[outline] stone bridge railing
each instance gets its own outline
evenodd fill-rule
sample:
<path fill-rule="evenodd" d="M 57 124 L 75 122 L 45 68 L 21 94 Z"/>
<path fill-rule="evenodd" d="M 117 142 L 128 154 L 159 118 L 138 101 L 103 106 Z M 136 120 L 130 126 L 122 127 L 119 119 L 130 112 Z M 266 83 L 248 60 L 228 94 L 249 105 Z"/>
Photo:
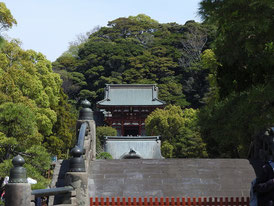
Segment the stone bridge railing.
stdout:
<path fill-rule="evenodd" d="M 48 189 L 32 190 L 30 185 L 27 181 L 27 177 L 26 170 L 23 166 L 25 162 L 23 158 L 19 155 L 14 158 L 12 162 L 14 166 L 10 172 L 10 180 L 6 187 L 6 206 L 31 206 L 35 205 L 34 201 L 36 197 L 61 195 L 61 200 L 62 204 L 74 206 L 85 206 L 89 205 L 88 188 L 88 173 L 90 162 L 96 158 L 96 134 L 95 123 L 93 119 L 93 111 L 89 108 L 91 103 L 85 100 L 81 103 L 83 107 L 80 111 L 79 118 L 76 125 L 77 137 L 78 137 L 76 146 L 71 151 L 72 158 L 69 161 L 69 171 L 66 172 L 65 177 L 65 187 L 60 187 Z"/>

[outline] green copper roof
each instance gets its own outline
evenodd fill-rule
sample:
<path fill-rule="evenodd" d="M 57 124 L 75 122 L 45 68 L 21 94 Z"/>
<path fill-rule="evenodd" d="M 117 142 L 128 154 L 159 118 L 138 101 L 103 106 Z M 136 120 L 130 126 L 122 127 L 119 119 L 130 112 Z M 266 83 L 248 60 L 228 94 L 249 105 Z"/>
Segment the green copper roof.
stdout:
<path fill-rule="evenodd" d="M 163 159 L 162 155 L 161 154 L 161 142 L 159 138 L 159 136 L 108 136 L 105 138 L 104 151 L 110 153 L 114 160 L 115 159 L 122 159 L 126 157 L 124 156 L 130 155 L 130 151 L 132 151 L 133 150 L 136 155 L 143 159 Z"/>
<path fill-rule="evenodd" d="M 165 104 L 165 102 L 158 99 L 158 88 L 156 85 L 152 84 L 115 84 L 107 84 L 105 90 L 105 98 L 101 101 L 98 102 L 97 105 L 102 106 L 160 106 Z"/>

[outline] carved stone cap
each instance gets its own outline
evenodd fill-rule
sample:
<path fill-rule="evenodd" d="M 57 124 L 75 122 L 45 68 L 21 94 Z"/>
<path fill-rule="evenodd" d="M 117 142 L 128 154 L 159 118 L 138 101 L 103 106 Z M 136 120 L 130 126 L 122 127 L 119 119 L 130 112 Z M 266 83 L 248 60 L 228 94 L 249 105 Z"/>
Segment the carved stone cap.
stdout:
<path fill-rule="evenodd" d="M 18 155 L 17 156 L 13 158 L 12 163 L 14 166 L 10 171 L 10 176 L 9 183 L 27 183 L 27 175 L 26 170 L 23 166 L 25 162 L 24 158 L 22 156 Z"/>

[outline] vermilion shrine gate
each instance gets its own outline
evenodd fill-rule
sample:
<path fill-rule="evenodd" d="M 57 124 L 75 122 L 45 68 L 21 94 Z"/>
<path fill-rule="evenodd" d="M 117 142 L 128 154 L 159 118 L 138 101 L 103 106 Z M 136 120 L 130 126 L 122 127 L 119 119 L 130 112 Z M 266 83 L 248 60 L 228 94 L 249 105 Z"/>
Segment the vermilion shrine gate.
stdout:
<path fill-rule="evenodd" d="M 124 84 L 107 84 L 105 90 L 105 98 L 101 101 L 97 103 L 97 107 L 104 110 L 105 120 L 109 126 L 116 128 L 118 136 L 145 136 L 145 119 L 151 112 L 157 108 L 164 108 L 165 102 L 158 99 L 158 87 L 153 84 L 130 84 L 132 85 Z"/>

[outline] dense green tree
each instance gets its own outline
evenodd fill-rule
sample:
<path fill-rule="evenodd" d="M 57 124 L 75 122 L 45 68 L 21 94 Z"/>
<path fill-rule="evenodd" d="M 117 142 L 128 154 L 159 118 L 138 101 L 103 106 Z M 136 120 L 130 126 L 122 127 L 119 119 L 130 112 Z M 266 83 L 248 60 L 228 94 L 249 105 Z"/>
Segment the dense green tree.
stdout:
<path fill-rule="evenodd" d="M 274 9 L 272 0 L 255 0 L 251 1 L 241 0 L 225 0 L 221 1 L 211 0 L 203 0 L 200 4 L 200 13 L 207 23 L 208 22 L 216 25 L 217 29 L 217 32 L 214 51 L 220 64 L 217 71 L 217 79 L 220 90 L 221 97 L 225 97 L 234 91 L 237 92 L 241 92 L 246 90 L 257 84 L 263 84 L 268 82 L 273 77 L 274 65 L 274 49 L 273 45 L 274 39 L 274 19 L 273 17 Z"/>
<path fill-rule="evenodd" d="M 8 176 L 12 165 L 12 158 L 18 154 L 22 155 L 26 161 L 27 174 L 38 181 L 38 184 L 32 185 L 32 189 L 45 188 L 49 183 L 48 179 L 45 175 L 50 166 L 52 155 L 62 156 L 72 145 L 75 122 L 74 114 L 70 113 L 71 108 L 67 101 L 67 97 L 61 89 L 62 81 L 59 74 L 53 72 L 51 64 L 43 54 L 30 50 L 24 51 L 20 46 L 20 42 L 17 40 L 8 41 L 1 36 L 1 32 L 12 27 L 16 22 L 4 3 L 0 2 L 0 102 L 0 177 Z"/>
<path fill-rule="evenodd" d="M 4 2 L 0 2 L 0 48 L 3 44 L 4 43 L 4 39 L 1 33 L 4 31 L 8 30 L 8 29 L 12 28 L 12 26 L 17 24 L 17 22 L 15 18 L 12 15 L 10 11 L 6 6 Z"/>
<path fill-rule="evenodd" d="M 6 42 L 0 53 L 1 62 L 0 63 L 0 96 L 2 96 L 0 102 L 5 111 L 0 114 L 5 115 L 10 118 L 10 120 L 6 118 L 2 123 L 3 125 L 3 131 L 7 136 L 18 137 L 22 138 L 32 132 L 31 135 L 40 141 L 40 143 L 46 143 L 45 138 L 56 136 L 63 142 L 63 146 L 68 148 L 71 146 L 72 138 L 72 132 L 71 127 L 75 127 L 71 121 L 74 119 L 70 113 L 70 107 L 66 101 L 66 96 L 62 91 L 61 86 L 62 82 L 59 75 L 52 72 L 51 64 L 41 53 L 37 53 L 31 50 L 25 51 L 21 49 L 16 41 Z M 30 128 L 25 128 L 17 131 L 12 124 L 19 126 L 20 117 L 25 120 L 25 124 Z M 59 149 L 59 154 L 64 152 L 59 145 L 56 149 Z M 6 131 L 10 126 L 12 133 Z M 30 143 L 33 139 L 29 138 Z M 17 122 L 12 119 L 13 116 Z"/>
<path fill-rule="evenodd" d="M 201 56 L 201 60 L 200 64 L 202 68 L 208 70 L 208 75 L 207 79 L 210 87 L 208 92 L 205 96 L 203 100 L 209 104 L 213 104 L 215 101 L 219 100 L 219 87 L 217 83 L 217 69 L 219 65 L 220 67 L 220 63 L 217 61 L 215 53 L 210 49 L 206 49 Z"/>
<path fill-rule="evenodd" d="M 0 152 L 1 162 L 5 161 L 4 160 L 9 158 L 14 151 L 18 145 L 18 142 L 16 138 L 10 137 L 8 138 L 4 133 L 0 132 Z"/>
<path fill-rule="evenodd" d="M 245 158 L 247 155 L 250 143 L 256 134 L 268 127 L 273 126 L 274 118 L 274 97 L 273 93 L 274 85 L 273 81 L 266 85 L 259 85 L 239 94 L 233 93 L 226 98 L 209 105 L 201 110 L 199 117 L 201 127 L 201 131 L 206 143 L 207 143 L 209 155 L 212 157 L 240 157 Z"/>
<path fill-rule="evenodd" d="M 210 44 L 214 38 L 215 34 L 215 27 L 211 25 L 203 23 L 204 24 L 200 24 L 193 21 L 187 21 L 183 28 L 185 32 L 184 38 L 181 40 L 182 48 L 182 55 L 178 62 L 182 68 L 179 74 L 180 80 L 182 84 L 185 96 L 187 101 L 191 103 L 191 108 L 198 108 L 205 104 L 204 99 L 205 94 L 209 93 L 209 86 L 207 77 L 208 75 L 208 70 L 204 68 L 201 64 L 201 60 L 202 52 L 207 49 L 210 48 Z"/>
<path fill-rule="evenodd" d="M 29 146 L 33 144 L 38 144 L 42 142 L 42 136 L 38 134 L 38 129 L 35 114 L 30 108 L 22 103 L 16 103 L 8 102 L 0 105 L 0 131 L 6 135 L 8 137 L 14 137 L 18 143 L 19 141 L 21 146 Z"/>
<path fill-rule="evenodd" d="M 202 0 L 200 6 L 200 13 L 206 22 L 214 25 L 217 29 L 213 50 L 208 50 L 204 52 L 201 63 L 203 67 L 209 70 L 209 75 L 208 77 L 211 89 L 207 99 L 208 105 L 202 109 L 199 116 L 202 135 L 208 147 L 208 152 L 211 157 L 246 157 L 251 140 L 258 132 L 263 131 L 266 127 L 273 126 L 274 106 L 273 86 L 274 50 L 273 44 L 274 38 L 273 1 L 269 0 L 262 1 L 258 0 L 251 1 L 239 0 L 225 0 L 221 1 L 209 0 Z"/>
<path fill-rule="evenodd" d="M 165 157 L 201 157 L 207 157 L 206 146 L 201 137 L 198 124 L 198 118 L 197 111 L 193 109 L 186 109 L 182 110 L 179 106 L 168 105 L 165 109 L 157 109 L 148 116 L 146 120 L 146 130 L 149 135 L 161 135 L 162 145 L 162 152 Z"/>
<path fill-rule="evenodd" d="M 103 27 L 90 35 L 89 38 L 79 45 L 77 55 L 68 52 L 60 57 L 53 63 L 55 71 L 60 73 L 64 81 L 63 87 L 69 98 L 78 100 L 87 96 L 94 106 L 96 102 L 102 99 L 104 90 L 105 84 L 158 84 L 160 88 L 160 97 L 169 104 L 170 103 L 178 105 L 182 107 L 187 106 L 197 107 L 203 104 L 201 100 L 207 91 L 208 85 L 206 79 L 207 74 L 205 70 L 195 69 L 192 65 L 200 61 L 199 56 L 204 49 L 208 46 L 209 33 L 210 29 L 206 26 L 192 21 L 188 22 L 184 25 L 180 25 L 175 23 L 162 24 L 143 14 L 135 16 L 131 16 L 127 18 L 119 18 L 109 22 L 107 27 Z M 201 42 L 195 44 L 196 40 Z M 192 77 L 192 81 L 188 81 Z"/>
<path fill-rule="evenodd" d="M 73 138 L 74 117 L 69 113 L 71 109 L 66 101 L 67 99 L 66 95 L 62 92 L 60 76 L 52 71 L 51 64 L 42 54 L 31 50 L 25 51 L 20 48 L 20 43 L 14 39 L 10 42 L 5 41 L 0 51 L 0 143 L 0 158 L 2 163 L 0 166 L 0 170 L 8 176 L 8 171 L 2 167 L 11 166 L 10 162 L 14 155 L 21 154 L 26 160 L 26 167 L 30 176 L 40 181 L 34 188 L 45 187 L 48 182 L 43 176 L 50 165 L 50 155 L 56 155 L 61 156 L 72 146 Z"/>
<path fill-rule="evenodd" d="M 51 136 L 46 137 L 46 140 L 44 144 L 47 149 L 51 152 L 51 154 L 57 155 L 59 157 L 65 157 L 67 156 L 63 156 L 68 154 L 68 150 L 74 146 L 76 136 L 75 135 L 76 114 L 77 113 L 72 106 L 68 104 L 68 99 L 67 97 L 61 89 L 60 91 L 60 99 L 58 104 L 55 108 L 54 106 L 54 111 L 56 111 L 57 116 L 57 120 L 55 124 L 53 125 L 52 132 L 53 132 Z"/>
<path fill-rule="evenodd" d="M 5 3 L 1 2 L 0 3 L 0 23 L 1 27 L 0 28 L 0 32 L 4 30 L 6 30 L 10 28 L 15 24 L 17 24 L 17 22 L 12 15 L 10 11 L 6 6 Z"/>

